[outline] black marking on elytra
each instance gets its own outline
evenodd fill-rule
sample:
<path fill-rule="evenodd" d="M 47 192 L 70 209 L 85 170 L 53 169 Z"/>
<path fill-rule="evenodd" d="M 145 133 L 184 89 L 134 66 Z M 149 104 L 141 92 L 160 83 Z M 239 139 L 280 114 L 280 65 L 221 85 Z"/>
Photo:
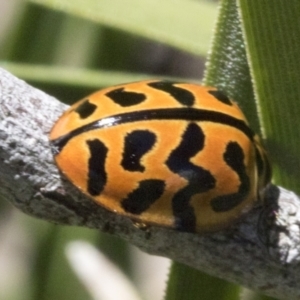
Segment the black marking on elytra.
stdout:
<path fill-rule="evenodd" d="M 52 152 L 56 155 L 60 153 L 60 152 L 70 139 L 82 133 L 102 128 L 105 128 L 127 123 L 152 120 L 179 120 L 201 122 L 210 122 L 228 125 L 241 131 L 252 141 L 254 136 L 253 132 L 245 122 L 246 121 L 241 120 L 220 112 L 199 109 L 191 108 L 165 108 L 163 109 L 155 109 L 138 111 L 118 114 L 95 121 L 73 130 L 67 134 L 52 141 L 51 142 Z"/>
<path fill-rule="evenodd" d="M 89 99 L 87 99 L 79 105 L 74 111 L 74 112 L 78 113 L 80 118 L 83 119 L 84 119 L 92 115 L 97 108 L 98 107 L 94 104 L 89 102 Z"/>
<path fill-rule="evenodd" d="M 98 138 L 93 140 L 89 140 L 86 142 L 89 149 L 90 155 L 88 162 L 88 174 L 87 191 L 90 195 L 95 196 L 100 195 L 106 183 L 107 179 L 107 175 L 105 169 L 105 162 L 107 155 L 108 149 Z"/>
<path fill-rule="evenodd" d="M 141 163 L 141 159 L 145 154 L 151 150 L 154 145 L 156 141 L 156 135 L 148 130 L 136 130 L 127 134 L 124 141 L 124 145 L 123 156 L 121 164 L 124 169 L 128 171 L 135 171 L 142 172 L 146 169 Z"/>
<path fill-rule="evenodd" d="M 195 231 L 196 225 L 196 218 L 194 210 L 190 203 L 191 197 L 196 194 L 206 192 L 215 187 L 215 179 L 209 171 L 190 162 L 190 158 L 194 156 L 204 148 L 205 140 L 205 136 L 201 128 L 196 123 L 190 123 L 183 134 L 179 145 L 171 153 L 166 162 L 166 164 L 170 170 L 188 181 L 187 185 L 176 193 L 172 200 L 172 206 L 175 219 L 175 226 L 178 230 L 191 232 Z"/>
<path fill-rule="evenodd" d="M 236 172 L 239 178 L 240 183 L 238 191 L 235 193 L 219 196 L 211 200 L 211 205 L 212 209 L 216 212 L 225 212 L 229 211 L 237 206 L 245 200 L 250 191 L 250 180 L 247 174 L 246 169 L 244 162 L 244 154 L 243 150 L 240 145 L 236 142 L 231 141 L 227 144 L 225 152 L 223 155 L 224 160 L 231 169 Z"/>
<path fill-rule="evenodd" d="M 211 90 L 207 92 L 209 93 L 216 98 L 216 99 L 225 104 L 228 105 L 232 106 L 232 104 L 231 100 L 227 97 L 228 96 L 221 91 L 217 90 Z"/>
<path fill-rule="evenodd" d="M 189 91 L 188 89 L 183 89 L 185 88 L 175 86 L 175 84 L 178 84 L 178 82 L 160 81 L 156 81 L 158 82 L 152 82 L 147 84 L 151 87 L 165 92 L 170 94 L 172 97 L 182 105 L 187 106 L 192 106 L 195 102 L 195 98 L 194 94 Z"/>
<path fill-rule="evenodd" d="M 153 179 L 149 179 L 147 180 L 143 180 L 139 182 L 139 186 L 129 194 L 128 193 L 127 198 L 123 199 L 121 203 L 122 208 L 128 213 L 130 213 L 138 215 L 148 210 L 151 205 L 158 199 L 160 198 L 163 193 L 165 189 L 165 183 L 163 180 Z"/>
<path fill-rule="evenodd" d="M 126 92 L 124 88 L 118 88 L 106 93 L 106 96 L 110 98 L 112 100 L 117 104 L 123 107 L 133 106 L 142 103 L 147 98 L 144 93 L 140 93 L 127 91 Z"/>

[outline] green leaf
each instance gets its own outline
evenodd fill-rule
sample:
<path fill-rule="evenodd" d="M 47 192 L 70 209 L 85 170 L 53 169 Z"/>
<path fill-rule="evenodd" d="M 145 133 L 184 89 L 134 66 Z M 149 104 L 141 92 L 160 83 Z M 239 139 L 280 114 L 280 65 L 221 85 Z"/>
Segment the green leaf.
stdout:
<path fill-rule="evenodd" d="M 222 0 L 220 6 L 218 20 L 215 31 L 215 34 L 207 64 L 207 67 L 204 79 L 204 84 L 215 86 L 224 91 L 229 96 L 237 102 L 242 109 L 250 123 L 251 127 L 255 132 L 259 132 L 259 122 L 258 120 L 250 74 L 246 53 L 237 6 L 235 0 Z"/>
<path fill-rule="evenodd" d="M 20 63 L 4 62 L 0 62 L 0 66 L 18 76 L 26 80 L 37 82 L 51 83 L 61 85 L 80 87 L 84 87 L 94 89 L 98 89 L 105 86 L 109 86 L 127 82 L 131 82 L 156 78 L 157 79 L 169 78 L 174 80 L 187 81 L 186 79 L 175 77 L 161 76 L 138 73 L 116 71 L 98 70 L 94 70 L 83 68 L 62 67 L 58 66 L 37 65 Z M 190 79 L 194 82 L 200 82 L 196 79 Z"/>
<path fill-rule="evenodd" d="M 268 0 L 239 0 L 240 11 L 247 48 L 247 53 L 257 100 L 259 104 L 262 123 L 272 162 L 276 182 L 295 190 L 299 193 L 300 161 L 299 150 L 300 144 L 299 140 L 300 132 L 299 120 L 300 112 L 299 98 L 300 94 L 299 80 L 300 76 L 300 61 L 299 57 L 300 49 L 300 2 L 296 0 L 277 0 L 276 4 Z"/>
<path fill-rule="evenodd" d="M 198 55 L 205 55 L 208 49 L 214 21 L 216 16 L 216 4 L 207 1 L 177 0 L 125 0 L 76 0 L 72 1 L 66 0 L 30 0 L 30 2 L 41 5 L 76 16 L 87 19 L 91 21 L 122 30 L 164 43 Z"/>
<path fill-rule="evenodd" d="M 240 288 L 238 286 L 217 278 L 211 276 L 190 267 L 174 262 L 172 265 L 169 280 L 168 288 L 167 288 L 165 300 L 197 300 L 199 299 L 204 300 L 219 299 L 217 300 L 235 299 L 239 299 Z"/>

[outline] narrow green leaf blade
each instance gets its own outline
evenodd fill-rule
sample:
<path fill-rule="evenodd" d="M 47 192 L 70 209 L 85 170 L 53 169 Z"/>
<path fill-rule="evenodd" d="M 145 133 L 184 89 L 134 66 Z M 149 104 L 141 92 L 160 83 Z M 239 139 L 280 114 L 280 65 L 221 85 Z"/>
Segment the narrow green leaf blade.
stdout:
<path fill-rule="evenodd" d="M 250 123 L 251 127 L 255 132 L 259 132 L 259 125 L 251 80 L 249 67 L 248 65 L 241 27 L 240 20 L 236 3 L 236 0 L 224 0 L 220 2 L 219 15 L 215 30 L 215 34 L 207 64 L 204 80 L 205 85 L 215 86 L 222 90 L 239 104 Z"/>
<path fill-rule="evenodd" d="M 141 73 L 135 73 L 129 72 L 102 70 L 104 69 L 93 70 L 86 68 L 79 68 L 60 66 L 38 65 L 21 63 L 5 62 L 0 62 L 0 66 L 11 72 L 17 76 L 25 80 L 50 84 L 69 86 L 81 87 L 95 89 L 99 89 L 99 88 L 128 82 L 132 82 L 141 80 L 158 79 L 164 79 L 169 78 L 170 80 L 187 81 L 189 80 L 185 78 L 152 75 Z M 192 79 L 190 81 L 197 83 L 200 80 Z"/>
<path fill-rule="evenodd" d="M 299 80 L 300 76 L 300 61 L 299 57 L 300 49 L 300 2 L 296 0 L 278 0 L 274 2 L 266 0 L 239 0 L 240 9 L 250 67 L 254 83 L 256 96 L 259 103 L 262 122 L 270 151 L 276 182 L 282 184 L 286 187 L 294 189 L 299 193 L 300 162 L 299 149 L 300 124 L 299 120 L 300 112 L 300 104 L 299 100 L 300 92 Z"/>

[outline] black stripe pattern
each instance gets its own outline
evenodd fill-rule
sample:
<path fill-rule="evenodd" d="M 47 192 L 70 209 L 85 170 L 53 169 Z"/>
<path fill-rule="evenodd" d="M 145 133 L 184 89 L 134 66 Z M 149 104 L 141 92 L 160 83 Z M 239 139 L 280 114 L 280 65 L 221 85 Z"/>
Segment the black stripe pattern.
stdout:
<path fill-rule="evenodd" d="M 231 106 L 232 106 L 232 103 L 225 93 L 222 92 L 218 90 L 211 90 L 207 92 L 212 95 L 217 99 L 224 104 Z"/>
<path fill-rule="evenodd" d="M 123 107 L 126 107 L 140 104 L 141 103 L 146 100 L 146 96 L 142 93 L 133 92 L 127 91 L 126 92 L 124 88 L 118 88 L 106 93 L 107 98 L 108 97 L 114 102 L 119 105 Z"/>
<path fill-rule="evenodd" d="M 175 219 L 175 226 L 177 230 L 190 232 L 195 230 L 196 224 L 196 218 L 194 210 L 190 205 L 190 200 L 193 195 L 205 192 L 215 187 L 215 179 L 208 170 L 207 170 L 190 162 L 190 158 L 194 156 L 204 148 L 205 136 L 201 128 L 196 123 L 190 123 L 183 134 L 179 145 L 171 153 L 166 163 L 170 170 L 187 180 L 188 184 L 174 195 L 172 202 L 172 206 Z"/>
<path fill-rule="evenodd" d="M 227 125 L 235 128 L 241 131 L 251 140 L 253 140 L 254 134 L 244 120 L 238 119 L 226 114 L 219 112 L 200 109 L 192 108 L 166 108 L 162 109 L 155 109 L 138 111 L 119 114 L 92 122 L 76 129 L 63 136 L 52 141 L 53 148 L 55 148 L 54 154 L 58 154 L 67 143 L 74 137 L 82 133 L 102 128 L 105 128 L 127 123 L 152 120 L 179 120 L 197 122 L 210 122 Z"/>
<path fill-rule="evenodd" d="M 126 135 L 124 142 L 123 156 L 121 164 L 124 169 L 128 171 L 132 171 L 143 172 L 145 169 L 141 161 L 143 155 L 150 151 L 156 142 L 156 138 L 155 134 L 147 130 L 135 130 Z"/>
<path fill-rule="evenodd" d="M 94 121 L 78 128 L 61 137 L 51 141 L 54 155 L 58 155 L 71 139 L 83 133 L 128 123 L 134 123 L 152 120 L 181 120 L 185 122 L 186 128 L 181 134 L 178 144 L 165 159 L 165 164 L 171 172 L 186 180 L 186 185 L 175 193 L 172 200 L 172 208 L 175 221 L 174 225 L 177 230 L 192 232 L 196 230 L 197 217 L 190 201 L 194 195 L 208 192 L 216 187 L 216 178 L 206 169 L 193 163 L 191 159 L 204 149 L 206 136 L 201 127 L 201 122 L 210 122 L 230 126 L 240 131 L 254 143 L 254 135 L 245 121 L 218 111 L 206 110 L 193 107 L 196 101 L 194 94 L 187 89 L 176 86 L 175 82 L 160 81 L 147 83 L 150 87 L 168 94 L 182 106 L 178 108 L 159 108 L 140 110 L 117 114 Z M 223 153 L 223 160 L 239 177 L 239 186 L 237 192 L 216 197 L 210 200 L 211 209 L 217 213 L 227 212 L 239 205 L 249 194 L 251 182 L 247 174 L 244 162 L 245 155 L 240 145 L 234 141 L 229 141 Z M 154 147 L 157 140 L 156 132 L 150 130 L 143 130 L 137 129 L 127 133 L 124 137 L 121 162 L 122 169 L 129 172 L 138 172 L 146 174 L 147 166 L 143 163 L 143 159 Z M 151 178 L 138 181 L 134 189 L 120 200 L 120 204 L 124 211 L 137 216 L 148 210 L 165 192 L 166 184 L 164 180 Z M 100 196 L 108 180 L 105 165 L 109 149 L 99 138 L 85 141 L 89 151 L 87 192 L 92 196 Z M 147 97 L 142 93 L 127 91 L 122 87 L 104 94 L 121 107 L 125 107 L 137 105 L 145 101 Z M 82 120 L 93 115 L 97 107 L 87 99 L 74 110 Z M 207 91 L 223 104 L 232 105 L 232 103 L 226 95 L 216 90 Z M 257 163 L 259 174 L 263 174 L 264 160 L 256 148 Z"/>
<path fill-rule="evenodd" d="M 239 180 L 240 184 L 237 192 L 232 194 L 219 196 L 211 200 L 211 205 L 212 209 L 216 212 L 225 212 L 231 210 L 237 206 L 242 202 L 243 202 L 249 193 L 250 189 L 250 180 L 246 172 L 246 167 L 244 164 L 244 154 L 243 150 L 240 145 L 236 142 L 229 142 L 226 148 L 225 152 L 223 156 L 224 160 L 231 169 L 239 176 Z"/>
<path fill-rule="evenodd" d="M 105 169 L 105 163 L 108 150 L 106 146 L 98 139 L 88 140 L 87 145 L 90 153 L 90 157 L 88 161 L 88 168 L 89 172 L 88 176 L 87 189 L 88 193 L 93 196 L 97 196 L 100 195 L 107 181 L 107 175 Z"/>
<path fill-rule="evenodd" d="M 157 199 L 161 197 L 165 189 L 165 183 L 163 180 L 153 179 L 149 179 L 147 180 L 143 180 L 138 183 L 138 187 L 129 194 L 126 198 L 122 200 L 121 205 L 124 210 L 128 213 L 132 213 L 133 214 L 138 215 L 149 209 L 152 204 L 156 202 Z"/>
<path fill-rule="evenodd" d="M 93 114 L 97 108 L 98 107 L 94 104 L 89 102 L 89 99 L 87 99 L 81 103 L 74 111 L 75 112 L 79 114 L 80 119 L 83 119 L 87 118 Z"/>
<path fill-rule="evenodd" d="M 176 82 L 162 81 L 157 81 L 159 82 L 154 82 L 147 84 L 151 87 L 160 90 L 169 94 L 173 97 L 174 100 L 178 101 L 181 105 L 186 106 L 192 106 L 195 102 L 195 98 L 194 94 L 189 91 L 189 90 L 175 86 Z"/>

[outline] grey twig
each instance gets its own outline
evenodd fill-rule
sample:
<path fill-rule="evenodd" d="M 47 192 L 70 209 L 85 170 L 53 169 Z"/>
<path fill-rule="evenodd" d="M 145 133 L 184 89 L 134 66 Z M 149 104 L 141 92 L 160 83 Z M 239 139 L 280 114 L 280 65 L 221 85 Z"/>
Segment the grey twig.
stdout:
<path fill-rule="evenodd" d="M 232 228 L 213 234 L 202 235 L 177 232 L 173 230 L 156 227 L 140 228 L 127 219 L 107 211 L 94 203 L 61 177 L 54 163 L 49 145 L 48 134 L 53 124 L 66 107 L 56 99 L 30 86 L 0 68 L 0 198 L 5 199 L 27 214 L 60 224 L 77 225 L 99 229 L 119 236 L 138 246 L 149 253 L 168 257 L 209 273 L 281 299 L 300 299 L 299 236 L 300 206 L 298 197 L 293 193 L 271 185 L 265 206 L 256 208 Z"/>

